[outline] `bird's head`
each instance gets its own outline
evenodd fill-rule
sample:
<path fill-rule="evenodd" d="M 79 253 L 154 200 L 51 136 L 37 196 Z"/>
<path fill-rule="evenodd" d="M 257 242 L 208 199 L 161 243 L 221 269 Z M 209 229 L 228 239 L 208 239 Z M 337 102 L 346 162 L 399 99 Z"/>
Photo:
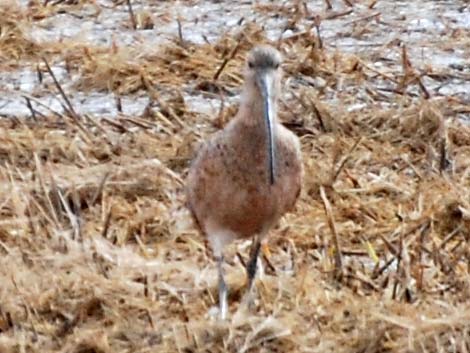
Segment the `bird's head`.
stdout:
<path fill-rule="evenodd" d="M 249 53 L 246 61 L 245 82 L 245 94 L 249 96 L 249 101 L 255 106 L 261 105 L 263 114 L 262 113 L 267 135 L 267 144 L 269 164 L 269 181 L 271 185 L 275 183 L 275 169 L 276 163 L 275 154 L 275 127 L 276 101 L 280 91 L 281 73 L 281 54 L 273 47 L 264 45 L 253 48 Z M 258 118 L 257 116 L 252 118 Z"/>

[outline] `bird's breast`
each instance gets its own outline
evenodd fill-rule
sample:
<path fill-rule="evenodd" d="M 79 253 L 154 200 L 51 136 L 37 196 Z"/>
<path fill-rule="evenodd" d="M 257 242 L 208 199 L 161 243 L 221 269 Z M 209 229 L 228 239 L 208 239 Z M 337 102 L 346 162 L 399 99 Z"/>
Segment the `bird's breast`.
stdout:
<path fill-rule="evenodd" d="M 205 149 L 198 159 L 190 176 L 192 186 L 190 194 L 194 210 L 199 222 L 204 225 L 204 220 L 209 219 L 220 228 L 229 230 L 241 238 L 249 237 L 264 232 L 272 226 L 283 214 L 291 209 L 298 195 L 300 188 L 300 157 L 295 152 L 291 145 L 291 140 L 283 138 L 282 132 L 275 141 L 276 151 L 275 180 L 274 184 L 270 184 L 267 146 L 262 133 L 251 130 L 244 130 L 234 134 L 220 135 L 212 141 L 211 145 Z"/>

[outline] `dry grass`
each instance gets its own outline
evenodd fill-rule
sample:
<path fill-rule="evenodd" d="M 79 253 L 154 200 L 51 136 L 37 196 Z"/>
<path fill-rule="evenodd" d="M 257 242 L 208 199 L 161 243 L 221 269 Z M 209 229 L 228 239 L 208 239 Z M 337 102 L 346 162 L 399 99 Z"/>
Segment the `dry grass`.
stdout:
<path fill-rule="evenodd" d="M 220 324 L 209 314 L 216 301 L 216 270 L 202 237 L 193 227 L 184 206 L 183 188 L 186 169 L 199 143 L 228 120 L 236 107 L 225 107 L 216 118 L 188 111 L 183 97 L 191 90 L 212 97 L 235 93 L 242 80 L 241 70 L 246 52 L 255 43 L 266 41 L 262 28 L 250 24 L 212 44 L 197 45 L 177 39 L 153 52 L 140 53 L 138 48 L 105 48 L 69 43 L 60 51 L 57 43 L 46 43 L 40 49 L 52 61 L 65 61 L 70 70 L 78 74 L 75 89 L 82 91 L 104 90 L 123 96 L 144 89 L 155 102 L 141 117 L 94 118 L 50 115 L 31 119 L 15 118 L 0 121 L 0 348 L 1 352 L 334 352 L 466 352 L 470 350 L 469 258 L 470 206 L 470 128 L 454 116 L 470 110 L 469 104 L 449 96 L 425 98 L 412 67 L 379 76 L 367 68 L 367 59 L 319 47 L 315 34 L 298 35 L 279 42 L 285 58 L 287 96 L 280 106 L 283 122 L 301 137 L 305 169 L 304 188 L 295 213 L 286 216 L 271 235 L 272 263 L 258 282 L 256 311 L 249 313 L 239 304 L 244 284 L 244 270 L 235 253 L 247 258 L 247 244 L 237 244 L 228 251 L 231 322 Z M 1 56 L 9 64 L 28 61 L 35 44 L 25 39 L 17 20 L 28 22 L 18 9 L 2 26 Z M 76 11 L 95 2 L 73 1 L 44 6 L 34 1 L 29 10 L 44 16 L 55 16 L 59 4 L 63 11 Z M 334 248 L 330 221 L 334 222 L 343 258 L 342 277 L 334 278 Z M 323 98 L 341 83 L 348 91 L 337 96 L 337 104 Z M 394 90 L 386 94 L 372 89 L 379 78 L 389 83 Z M 258 11 L 292 12 L 287 8 L 258 7 Z M 322 77 L 324 88 L 313 88 L 311 78 Z M 348 104 L 367 102 L 363 108 L 351 111 L 345 108 Z M 415 87 L 421 98 L 411 94 L 408 88 Z M 293 20 L 304 15 L 299 6 Z"/>
<path fill-rule="evenodd" d="M 0 35 L 0 46 L 1 50 L 0 55 L 0 64 L 3 70 L 7 67 L 8 64 L 15 66 L 20 58 L 24 58 L 31 55 L 38 47 L 29 37 L 27 33 L 30 29 L 27 16 L 21 9 L 14 0 L 6 0 L 5 3 L 0 6 L 0 26 L 1 30 Z"/>

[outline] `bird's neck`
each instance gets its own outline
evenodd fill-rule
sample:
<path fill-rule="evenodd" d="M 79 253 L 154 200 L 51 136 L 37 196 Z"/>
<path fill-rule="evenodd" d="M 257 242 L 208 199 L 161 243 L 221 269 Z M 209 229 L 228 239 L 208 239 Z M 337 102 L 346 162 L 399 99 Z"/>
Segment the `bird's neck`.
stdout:
<path fill-rule="evenodd" d="M 248 94 L 245 92 L 242 97 L 242 99 L 238 115 L 238 118 L 243 121 L 244 125 L 252 127 L 259 127 L 265 130 L 266 126 L 264 111 L 264 106 L 262 97 L 258 94 Z M 276 99 L 272 98 L 272 111 L 273 123 L 276 124 L 277 122 L 277 108 Z"/>

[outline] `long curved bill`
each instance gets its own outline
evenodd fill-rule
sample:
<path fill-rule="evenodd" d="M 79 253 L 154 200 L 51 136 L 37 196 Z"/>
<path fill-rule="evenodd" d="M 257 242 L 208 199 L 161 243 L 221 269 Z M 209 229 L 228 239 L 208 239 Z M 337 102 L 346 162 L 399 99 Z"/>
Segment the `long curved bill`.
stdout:
<path fill-rule="evenodd" d="M 269 182 L 272 186 L 275 181 L 275 168 L 276 164 L 275 155 L 274 132 L 274 121 L 273 100 L 274 98 L 272 94 L 273 80 L 274 79 L 272 75 L 266 72 L 259 75 L 257 79 L 261 92 L 263 99 L 263 108 L 266 130 L 267 128 L 267 139 L 268 161 Z"/>

